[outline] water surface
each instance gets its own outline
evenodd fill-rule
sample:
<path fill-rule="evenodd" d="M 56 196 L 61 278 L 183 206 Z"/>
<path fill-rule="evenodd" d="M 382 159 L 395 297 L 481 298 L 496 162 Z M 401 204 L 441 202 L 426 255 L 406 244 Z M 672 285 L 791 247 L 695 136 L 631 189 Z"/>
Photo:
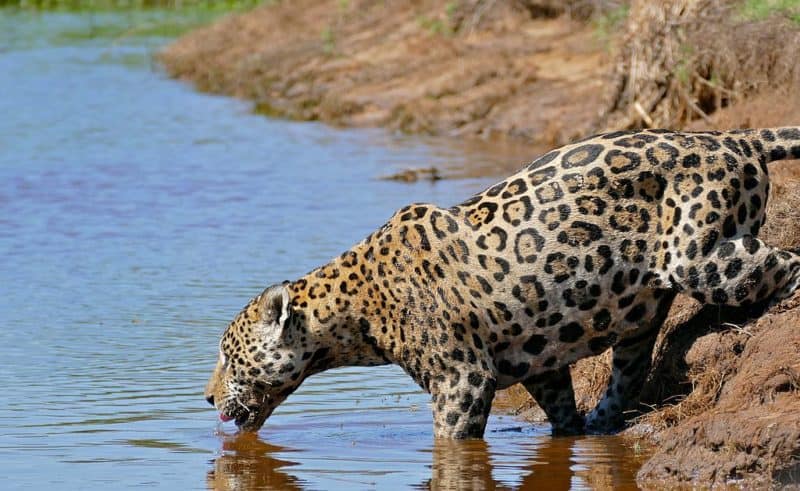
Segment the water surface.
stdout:
<path fill-rule="evenodd" d="M 613 438 L 551 439 L 546 426 L 530 426 L 509 417 L 493 416 L 484 442 L 433 442 L 428 398 L 396 367 L 333 370 L 311 378 L 277 410 L 257 437 L 236 435 L 233 427 L 221 425 L 201 395 L 214 361 L 219 334 L 235 313 L 266 285 L 299 276 L 343 251 L 378 227 L 399 207 L 416 200 L 451 205 L 488 185 L 488 179 L 468 178 L 410 185 L 374 178 L 406 167 L 435 166 L 458 175 L 473 164 L 507 169 L 487 153 L 469 153 L 438 141 L 396 137 L 374 130 L 346 131 L 259 117 L 243 102 L 200 94 L 164 77 L 152 63 L 152 50 L 168 41 L 173 31 L 162 26 L 181 18 L 173 12 L 35 12 L 0 9 L 0 324 L 0 383 L 7 399 L 0 407 L 0 467 L 5 489 L 111 489 L 136 487 L 182 489 L 359 489 L 424 487 L 523 488 L 538 486 L 550 489 L 631 486 L 637 458 Z"/>

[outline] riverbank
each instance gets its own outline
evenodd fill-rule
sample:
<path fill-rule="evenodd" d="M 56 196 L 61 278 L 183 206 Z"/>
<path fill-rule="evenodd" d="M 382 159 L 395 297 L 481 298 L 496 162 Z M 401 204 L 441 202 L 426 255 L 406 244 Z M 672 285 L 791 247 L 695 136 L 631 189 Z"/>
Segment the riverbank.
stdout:
<path fill-rule="evenodd" d="M 588 132 L 596 117 L 602 92 L 602 71 L 609 55 L 602 40 L 592 26 L 565 18 L 543 19 L 532 17 L 512 7 L 486 9 L 461 7 L 441 1 L 414 2 L 386 1 L 322 2 L 303 0 L 259 8 L 246 15 L 234 16 L 183 37 L 160 54 L 169 75 L 191 81 L 200 89 L 254 100 L 258 110 L 270 115 L 350 126 L 381 126 L 405 132 L 495 139 L 512 138 L 547 146 L 563 143 Z"/>
<path fill-rule="evenodd" d="M 233 15 L 184 36 L 161 52 L 160 59 L 170 76 L 189 81 L 201 90 L 249 99 L 264 114 L 300 120 L 314 120 L 342 126 L 379 126 L 403 132 L 494 140 L 516 140 L 531 146 L 531 154 L 601 131 L 647 126 L 683 128 L 699 120 L 705 127 L 714 126 L 711 116 L 719 110 L 747 101 L 757 94 L 800 88 L 800 67 L 795 56 L 800 50 L 800 10 L 763 0 L 673 0 L 669 2 L 608 0 L 518 0 L 513 2 L 424 0 L 419 2 L 356 0 L 323 1 L 301 0 L 294 2 L 273 2 L 242 15 Z"/>
<path fill-rule="evenodd" d="M 531 158 L 548 148 L 603 129 L 654 126 L 693 129 L 797 125 L 800 106 L 796 98 L 800 68 L 794 61 L 800 45 L 797 25 L 783 12 L 758 10 L 763 2 L 705 1 L 637 2 L 587 2 L 600 10 L 587 14 L 558 12 L 558 2 L 330 1 L 299 0 L 266 6 L 244 15 L 231 17 L 181 38 L 160 55 L 169 75 L 190 81 L 203 90 L 252 99 L 260 111 L 270 115 L 350 126 L 381 126 L 400 131 L 529 144 Z M 626 434 L 633 444 L 654 445 L 656 451 L 639 473 L 640 484 L 654 486 L 733 484 L 756 486 L 800 481 L 800 310 L 797 296 L 754 320 L 743 312 L 702 308 L 685 298 L 676 303 L 658 346 L 653 371 L 643 393 L 643 406 Z M 774 184 L 763 237 L 770 244 L 788 248 L 800 246 L 800 187 L 796 161 L 771 166 Z M 586 410 L 600 396 L 608 371 L 608 354 L 576 364 L 575 377 L 580 406 Z M 525 394 L 512 390 L 505 405 L 523 408 L 525 417 L 537 419 L 537 411 Z"/>

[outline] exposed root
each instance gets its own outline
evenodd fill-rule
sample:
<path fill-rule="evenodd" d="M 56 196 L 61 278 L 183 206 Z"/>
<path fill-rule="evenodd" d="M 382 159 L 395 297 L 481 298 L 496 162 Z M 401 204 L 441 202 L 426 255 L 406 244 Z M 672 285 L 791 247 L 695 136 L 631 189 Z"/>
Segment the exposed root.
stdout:
<path fill-rule="evenodd" d="M 608 85 L 606 107 L 598 120 L 597 129 L 655 127 L 681 128 L 691 121 L 699 119 L 710 125 L 710 115 L 720 109 L 766 89 L 789 86 L 800 86 L 800 64 L 796 63 L 800 45 L 800 25 L 779 16 L 758 20 L 747 19 L 740 2 L 733 0 L 673 0 L 662 2 L 634 0 L 631 7 L 624 33 L 618 41 L 616 58 Z"/>

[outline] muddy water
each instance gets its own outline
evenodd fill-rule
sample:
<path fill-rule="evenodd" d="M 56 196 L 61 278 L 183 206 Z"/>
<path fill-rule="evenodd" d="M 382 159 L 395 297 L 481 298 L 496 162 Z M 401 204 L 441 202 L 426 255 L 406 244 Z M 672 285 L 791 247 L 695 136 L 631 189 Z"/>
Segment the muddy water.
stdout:
<path fill-rule="evenodd" d="M 0 471 L 4 489 L 115 489 L 119 488 L 220 489 L 352 489 L 426 487 L 521 488 L 539 486 L 549 489 L 632 486 L 637 457 L 613 438 L 551 439 L 545 426 L 535 427 L 508 417 L 494 416 L 484 442 L 433 442 L 427 397 L 397 368 L 344 369 L 313 376 L 277 411 L 257 436 L 237 436 L 232 427 L 220 425 L 202 397 L 202 387 L 213 363 L 219 334 L 234 313 L 265 285 L 302 274 L 345 249 L 380 225 L 395 209 L 411 201 L 456 202 L 488 184 L 488 179 L 468 178 L 411 185 L 374 178 L 406 167 L 434 165 L 456 174 L 471 162 L 501 169 L 487 153 L 471 153 L 434 141 L 392 137 L 376 131 L 345 131 L 261 118 L 238 101 L 202 95 L 161 75 L 151 61 L 151 50 L 169 40 L 157 23 L 175 19 L 157 11 L 148 13 L 146 30 L 132 13 L 22 13 L 0 8 L 0 352 L 0 385 L 5 391 L 0 410 Z"/>

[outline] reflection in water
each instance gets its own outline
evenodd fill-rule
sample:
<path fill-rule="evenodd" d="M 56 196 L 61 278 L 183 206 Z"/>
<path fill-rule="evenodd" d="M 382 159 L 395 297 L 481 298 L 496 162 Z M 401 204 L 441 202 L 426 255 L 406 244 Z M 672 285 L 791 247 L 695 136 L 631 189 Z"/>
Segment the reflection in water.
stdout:
<path fill-rule="evenodd" d="M 436 439 L 432 451 L 433 462 L 431 468 L 431 478 L 424 487 L 435 490 L 462 489 L 480 490 L 497 488 L 498 484 L 493 478 L 488 444 L 484 440 L 459 441 Z"/>
<path fill-rule="evenodd" d="M 524 445 L 527 455 L 518 461 L 508 461 L 507 456 L 492 450 L 490 445 L 481 440 L 464 442 L 441 440 L 434 442 L 432 476 L 426 487 L 436 490 L 536 489 L 559 490 L 584 487 L 595 489 L 636 489 L 632 479 L 640 464 L 635 457 L 631 460 L 632 452 L 622 444 L 617 437 L 559 437 L 539 439 L 536 444 Z M 523 477 L 519 485 L 502 482 L 494 475 L 493 468 L 495 462 L 498 467 L 519 467 L 518 473 Z"/>
<path fill-rule="evenodd" d="M 621 438 L 608 436 L 587 436 L 585 437 L 563 437 L 543 439 L 533 455 L 526 474 L 519 489 L 568 489 L 577 487 L 606 490 L 615 490 L 638 489 L 634 481 L 636 473 L 643 461 L 643 456 L 635 453 L 621 442 Z"/>
<path fill-rule="evenodd" d="M 223 455 L 214 460 L 214 469 L 208 472 L 207 477 L 208 488 L 217 491 L 246 490 L 297 490 L 302 489 L 297 478 L 280 469 L 297 464 L 276 458 L 272 454 L 287 449 L 266 443 L 259 439 L 257 435 L 252 433 L 242 433 L 223 436 Z"/>
<path fill-rule="evenodd" d="M 533 489 L 537 487 L 545 489 L 558 490 L 570 489 L 574 470 L 572 466 L 574 452 L 573 448 L 574 438 L 569 437 L 555 438 L 545 439 L 532 455 L 532 459 L 526 467 L 526 474 L 519 489 Z"/>
<path fill-rule="evenodd" d="M 524 490 L 543 489 L 552 490 L 585 489 L 616 490 L 637 489 L 633 479 L 642 460 L 615 437 L 572 437 L 544 438 L 531 441 L 524 435 L 519 435 L 518 448 L 506 448 L 509 442 L 504 442 L 493 449 L 491 444 L 483 440 L 460 441 L 436 439 L 429 451 L 431 460 L 431 477 L 414 487 L 435 490 Z M 292 474 L 291 467 L 299 464 L 278 458 L 277 454 L 289 452 L 287 448 L 266 443 L 253 434 L 223 435 L 223 454 L 214 461 L 214 470 L 208 473 L 208 488 L 221 491 L 267 489 L 283 490 L 306 489 L 304 481 Z"/>
<path fill-rule="evenodd" d="M 636 453 L 631 449 L 621 444 L 619 439 L 604 437 L 587 437 L 575 439 L 573 447 L 576 464 L 575 475 L 593 489 L 619 490 L 638 489 L 634 480 L 637 472 L 646 459 L 643 453 Z M 603 455 L 614 455 L 614 459 L 594 458 Z"/>

